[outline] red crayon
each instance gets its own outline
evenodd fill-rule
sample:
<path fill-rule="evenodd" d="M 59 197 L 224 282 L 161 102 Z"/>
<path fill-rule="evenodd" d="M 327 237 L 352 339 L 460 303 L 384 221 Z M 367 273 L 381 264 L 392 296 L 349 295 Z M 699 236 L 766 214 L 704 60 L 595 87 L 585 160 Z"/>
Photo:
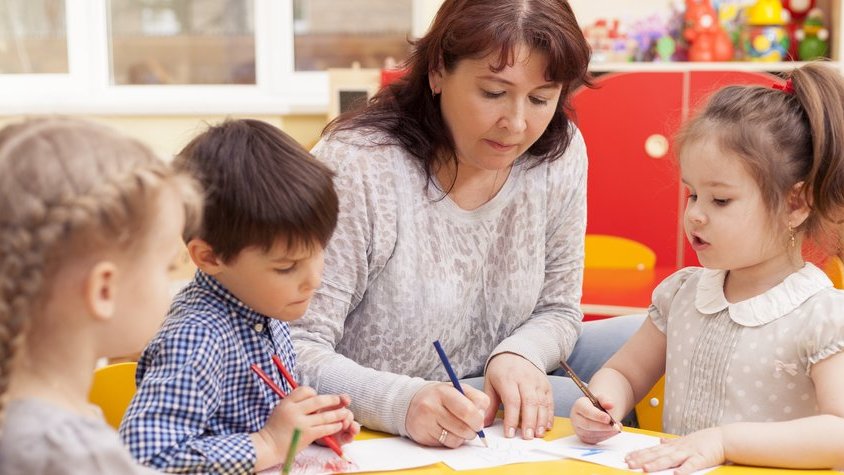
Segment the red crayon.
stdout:
<path fill-rule="evenodd" d="M 251 369 L 281 398 L 286 397 L 286 393 L 277 385 L 271 379 L 257 364 L 252 364 Z M 292 389 L 296 389 L 298 385 L 284 366 L 281 360 L 277 355 L 273 355 L 272 359 L 279 370 Z M 329 436 L 325 436 L 320 439 L 323 443 L 345 461 L 350 462 L 344 455 L 341 448 L 334 439 Z"/>

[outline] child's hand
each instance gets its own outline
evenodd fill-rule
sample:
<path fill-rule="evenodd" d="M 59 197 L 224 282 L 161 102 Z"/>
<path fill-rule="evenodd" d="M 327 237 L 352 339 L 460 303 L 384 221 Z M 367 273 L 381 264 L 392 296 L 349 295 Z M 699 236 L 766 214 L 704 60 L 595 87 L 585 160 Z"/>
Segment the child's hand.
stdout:
<path fill-rule="evenodd" d="M 662 443 L 658 446 L 648 448 L 629 453 L 625 459 L 631 469 L 636 469 L 640 468 L 647 472 L 656 471 L 677 467 L 675 474 L 687 474 L 698 470 L 725 463 L 722 428 L 716 427 L 695 432 L 684 437 L 675 439 L 662 439 Z"/>
<path fill-rule="evenodd" d="M 594 406 L 588 398 L 582 397 L 577 400 L 572 407 L 570 415 L 571 422 L 576 434 L 584 443 L 595 444 L 615 435 L 620 432 L 620 428 L 614 425 L 609 415 Z M 614 404 L 599 395 L 596 395 L 602 406 L 609 411 L 614 407 Z"/>
<path fill-rule="evenodd" d="M 343 423 L 343 428 L 338 432 L 331 436 L 338 444 L 343 445 L 351 442 L 360 432 L 361 425 L 353 420 L 353 415 L 350 411 Z M 329 410 L 338 409 L 342 407 L 348 407 L 350 403 L 350 396 L 343 394 L 345 395 L 340 395 L 341 404 L 338 406 L 333 408 L 329 408 Z M 322 446 L 323 444 L 320 439 L 316 442 Z"/>
<path fill-rule="evenodd" d="M 266 424 L 258 433 L 261 438 L 269 442 L 278 463 L 284 460 L 291 441 L 293 429 L 299 428 L 301 433 L 297 449 L 297 453 L 321 437 L 329 436 L 347 428 L 353 420 L 352 412 L 347 409 L 348 398 L 335 395 L 317 395 L 315 391 L 309 387 L 300 386 L 288 394 L 273 410 Z"/>

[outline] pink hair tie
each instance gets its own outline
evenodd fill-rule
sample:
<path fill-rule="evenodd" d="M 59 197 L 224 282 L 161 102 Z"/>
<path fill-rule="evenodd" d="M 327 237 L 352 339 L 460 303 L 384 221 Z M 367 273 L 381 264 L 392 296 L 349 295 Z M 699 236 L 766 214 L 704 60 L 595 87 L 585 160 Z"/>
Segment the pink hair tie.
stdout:
<path fill-rule="evenodd" d="M 793 83 L 791 78 L 790 78 L 788 79 L 787 79 L 784 85 L 783 85 L 776 83 L 771 86 L 775 89 L 780 90 L 787 94 L 793 94 L 794 92 Z"/>

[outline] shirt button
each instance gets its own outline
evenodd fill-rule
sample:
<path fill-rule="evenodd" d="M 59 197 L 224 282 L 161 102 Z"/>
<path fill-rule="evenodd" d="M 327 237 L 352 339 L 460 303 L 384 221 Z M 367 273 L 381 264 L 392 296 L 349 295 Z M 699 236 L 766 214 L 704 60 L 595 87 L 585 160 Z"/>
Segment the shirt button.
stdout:
<path fill-rule="evenodd" d="M 264 327 L 265 326 L 261 323 L 258 323 L 253 326 L 254 330 L 259 333 L 263 331 Z"/>

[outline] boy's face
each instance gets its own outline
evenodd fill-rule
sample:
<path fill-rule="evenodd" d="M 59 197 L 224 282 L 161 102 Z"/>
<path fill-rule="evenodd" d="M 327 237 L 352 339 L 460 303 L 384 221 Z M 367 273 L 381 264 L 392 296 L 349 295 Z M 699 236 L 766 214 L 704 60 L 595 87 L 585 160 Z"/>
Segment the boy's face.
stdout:
<path fill-rule="evenodd" d="M 307 309 L 314 292 L 320 286 L 323 267 L 323 248 L 316 244 L 313 249 L 288 249 L 284 242 L 280 241 L 267 252 L 258 247 L 247 247 L 228 263 L 222 264 L 221 271 L 213 276 L 240 300 L 254 310 L 271 318 L 284 321 L 292 321 L 301 317 Z"/>

